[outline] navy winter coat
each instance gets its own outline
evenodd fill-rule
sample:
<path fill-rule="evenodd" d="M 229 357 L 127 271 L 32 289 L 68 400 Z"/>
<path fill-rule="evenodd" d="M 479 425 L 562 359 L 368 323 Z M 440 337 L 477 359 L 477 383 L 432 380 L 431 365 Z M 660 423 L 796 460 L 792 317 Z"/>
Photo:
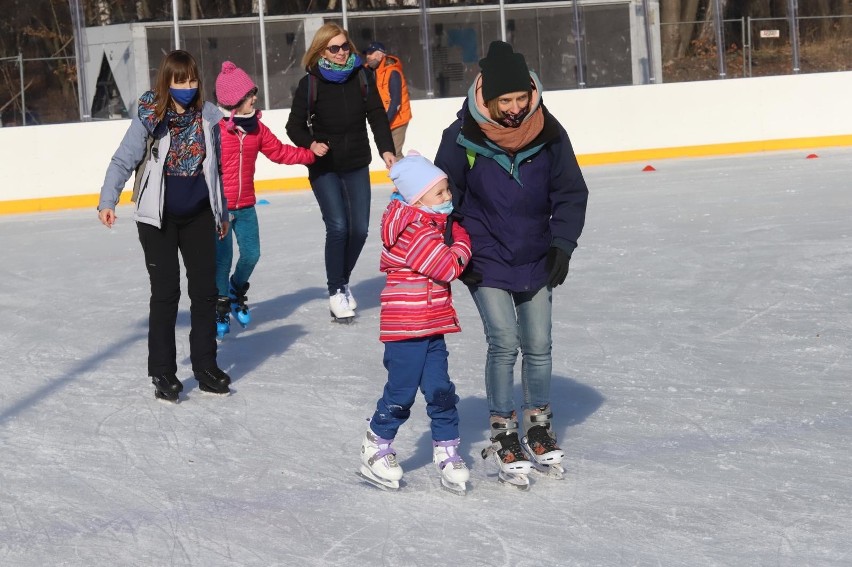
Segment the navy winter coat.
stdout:
<path fill-rule="evenodd" d="M 546 284 L 547 275 L 546 258 L 549 248 L 555 245 L 571 256 L 584 226 L 588 191 L 566 131 L 542 104 L 545 125 L 537 138 L 513 155 L 507 153 L 485 137 L 469 110 L 467 99 L 456 119 L 444 132 L 434 163 L 448 174 L 453 194 L 454 207 L 463 217 L 461 223 L 470 235 L 473 255 L 470 265 L 471 271 L 481 274 L 483 279 L 480 285 L 518 292 L 538 290 Z"/>

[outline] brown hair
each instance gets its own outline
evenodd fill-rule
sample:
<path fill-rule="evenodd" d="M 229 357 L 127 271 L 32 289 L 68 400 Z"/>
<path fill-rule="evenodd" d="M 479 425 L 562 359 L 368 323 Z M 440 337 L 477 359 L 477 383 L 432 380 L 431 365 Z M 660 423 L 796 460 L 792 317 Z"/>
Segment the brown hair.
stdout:
<path fill-rule="evenodd" d="M 301 61 L 305 68 L 313 67 L 319 60 L 323 51 L 327 48 L 329 41 L 338 35 L 343 34 L 350 45 L 350 53 L 357 53 L 357 49 L 348 34 L 346 30 L 336 23 L 331 22 L 325 24 L 318 29 L 315 34 L 311 44 Z"/>
<path fill-rule="evenodd" d="M 499 108 L 499 102 L 498 102 L 501 95 L 484 102 L 489 112 L 490 116 L 492 120 L 497 121 L 501 120 L 505 115 Z M 532 100 L 532 90 L 528 90 L 527 93 L 530 103 Z"/>
<path fill-rule="evenodd" d="M 190 107 L 200 111 L 203 106 L 204 100 L 201 76 L 196 61 L 189 52 L 182 50 L 176 50 L 169 53 L 163 60 L 158 71 L 154 90 L 155 98 L 155 113 L 158 120 L 162 120 L 168 108 L 175 108 L 169 91 L 172 81 L 181 82 L 188 80 L 198 80 L 198 92 Z"/>

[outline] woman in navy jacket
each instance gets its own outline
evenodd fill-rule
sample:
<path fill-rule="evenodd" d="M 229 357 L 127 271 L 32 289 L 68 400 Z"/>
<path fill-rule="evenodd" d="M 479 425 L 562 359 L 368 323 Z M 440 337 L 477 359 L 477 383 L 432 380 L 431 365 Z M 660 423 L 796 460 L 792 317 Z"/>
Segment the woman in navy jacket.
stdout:
<path fill-rule="evenodd" d="M 369 167 L 372 158 L 367 131 L 368 121 L 378 149 L 388 169 L 395 163 L 395 151 L 386 112 L 372 77 L 363 68 L 362 62 L 346 30 L 333 23 L 326 23 L 318 29 L 303 59 L 307 72 L 297 87 L 286 126 L 287 136 L 298 146 L 311 149 L 318 159 L 308 167 L 311 186 L 321 210 L 326 229 L 325 260 L 331 314 L 336 321 L 347 322 L 353 320 L 356 302 L 351 292 L 349 280 L 367 237 L 371 195 Z"/>
<path fill-rule="evenodd" d="M 558 446 L 551 426 L 550 387 L 552 367 L 551 345 L 552 289 L 565 281 L 570 260 L 584 225 L 588 191 L 566 131 L 542 104 L 542 87 L 536 75 L 528 69 L 524 57 L 505 42 L 492 43 L 457 118 L 444 132 L 435 162 L 450 178 L 458 219 L 470 235 L 474 255 L 462 280 L 468 285 L 483 322 L 488 345 L 485 378 L 489 406 L 492 445 L 482 455 L 493 454 L 500 467 L 500 480 L 524 489 L 530 484 L 526 476 L 533 465 L 561 479 L 563 452 Z M 514 366 L 519 350 L 522 354 L 523 416 L 523 438 L 519 439 L 517 415 L 513 398 Z"/>

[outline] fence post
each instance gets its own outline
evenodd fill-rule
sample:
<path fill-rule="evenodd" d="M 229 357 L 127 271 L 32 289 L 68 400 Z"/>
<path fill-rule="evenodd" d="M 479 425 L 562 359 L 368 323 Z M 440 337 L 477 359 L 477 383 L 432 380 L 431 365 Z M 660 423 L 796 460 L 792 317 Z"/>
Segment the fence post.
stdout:
<path fill-rule="evenodd" d="M 800 70 L 799 59 L 799 43 L 797 14 L 798 12 L 798 0 L 788 0 L 788 13 L 790 29 L 790 38 L 792 50 L 792 70 L 794 74 L 798 74 Z"/>
<path fill-rule="evenodd" d="M 180 50 L 180 37 L 178 21 L 179 20 L 178 7 L 178 0 L 172 0 L 173 20 L 175 50 Z"/>
<path fill-rule="evenodd" d="M 259 18 L 261 53 L 262 75 L 263 80 L 264 108 L 268 111 L 270 108 L 268 74 L 267 55 L 266 51 L 267 47 L 266 43 L 265 24 L 264 14 L 265 8 L 265 0 L 258 0 L 259 12 Z"/>
<path fill-rule="evenodd" d="M 726 50 L 723 27 L 723 20 L 720 0 L 714 0 L 713 5 L 713 12 L 715 32 L 719 71 L 719 77 L 723 79 L 726 78 L 726 69 L 725 52 Z"/>
<path fill-rule="evenodd" d="M 21 93 L 22 125 L 27 126 L 26 115 L 25 90 L 24 79 L 24 74 L 23 57 L 21 52 L 17 57 L 18 61 L 20 82 Z"/>
<path fill-rule="evenodd" d="M 430 44 L 428 9 L 428 0 L 420 0 L 421 24 L 420 28 L 421 40 L 423 47 L 424 56 L 425 78 L 426 93 L 428 98 L 434 98 L 434 91 L 432 81 L 432 62 Z"/>
<path fill-rule="evenodd" d="M 753 52 L 752 43 L 752 20 L 749 15 L 746 20 L 748 44 L 748 77 L 752 77 L 752 50 Z"/>
<path fill-rule="evenodd" d="M 655 68 L 654 62 L 651 32 L 651 28 L 649 4 L 649 0 L 643 0 L 643 15 L 645 36 L 648 65 L 648 79 L 650 84 L 654 84 L 656 81 L 654 66 Z"/>
<path fill-rule="evenodd" d="M 84 26 L 83 14 L 81 10 L 80 0 L 70 0 L 70 13 L 73 26 L 78 99 L 80 118 L 83 122 L 91 120 L 91 100 L 89 99 L 87 73 L 86 67 L 87 49 L 83 30 Z"/>
<path fill-rule="evenodd" d="M 572 0 L 573 24 L 573 33 L 575 41 L 576 54 L 577 74 L 578 88 L 586 88 L 585 78 L 584 67 L 585 63 L 584 42 L 582 31 L 581 15 L 578 10 L 578 6 L 579 0 Z"/>

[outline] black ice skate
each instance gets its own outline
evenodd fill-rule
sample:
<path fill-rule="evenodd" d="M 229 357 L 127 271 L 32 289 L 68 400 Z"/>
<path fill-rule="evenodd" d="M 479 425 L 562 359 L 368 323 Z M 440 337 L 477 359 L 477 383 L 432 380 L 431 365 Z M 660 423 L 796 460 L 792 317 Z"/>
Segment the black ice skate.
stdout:
<path fill-rule="evenodd" d="M 223 371 L 217 367 L 202 371 L 194 372 L 195 377 L 199 384 L 199 389 L 204 392 L 220 395 L 226 395 L 230 393 L 229 385 L 231 381 L 230 377 Z"/>
<path fill-rule="evenodd" d="M 528 476 L 532 466 L 525 456 L 520 444 L 517 431 L 518 425 L 514 412 L 511 418 L 505 418 L 498 416 L 491 416 L 491 439 L 492 445 L 482 450 L 482 458 L 487 459 L 490 455 L 499 466 L 498 481 L 503 484 L 524 491 L 529 490 L 530 484 Z"/>
<path fill-rule="evenodd" d="M 564 458 L 564 451 L 557 445 L 556 437 L 551 428 L 552 413 L 548 405 L 542 407 L 524 410 L 523 422 L 525 434 L 522 440 L 522 445 L 525 452 L 529 457 L 535 470 L 545 476 L 559 480 L 564 479 L 564 468 L 561 464 Z"/>
<path fill-rule="evenodd" d="M 182 384 L 173 373 L 166 373 L 154 376 L 151 376 L 152 382 L 155 387 L 155 398 L 165 401 L 179 403 L 179 394 L 183 388 Z"/>

